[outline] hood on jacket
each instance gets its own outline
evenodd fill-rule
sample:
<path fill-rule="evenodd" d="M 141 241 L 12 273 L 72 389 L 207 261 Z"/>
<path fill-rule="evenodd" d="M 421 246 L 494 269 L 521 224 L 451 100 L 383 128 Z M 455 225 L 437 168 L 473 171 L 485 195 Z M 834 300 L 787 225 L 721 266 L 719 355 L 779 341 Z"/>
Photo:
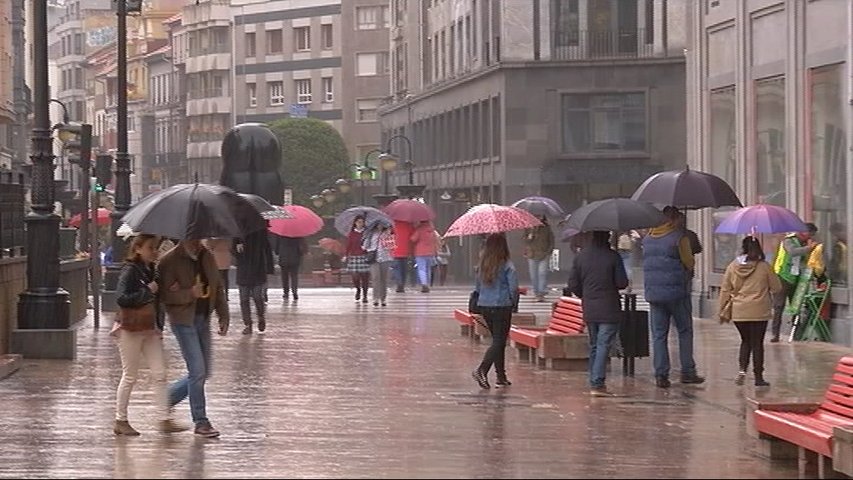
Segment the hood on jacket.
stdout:
<path fill-rule="evenodd" d="M 734 270 L 735 275 L 736 275 L 742 279 L 749 277 L 755 270 L 759 262 L 747 260 L 746 255 L 741 255 L 735 258 L 736 266 Z"/>
<path fill-rule="evenodd" d="M 649 231 L 649 236 L 656 238 L 665 236 L 675 230 L 676 228 L 675 224 L 671 222 L 667 222 L 659 226 L 651 228 Z"/>

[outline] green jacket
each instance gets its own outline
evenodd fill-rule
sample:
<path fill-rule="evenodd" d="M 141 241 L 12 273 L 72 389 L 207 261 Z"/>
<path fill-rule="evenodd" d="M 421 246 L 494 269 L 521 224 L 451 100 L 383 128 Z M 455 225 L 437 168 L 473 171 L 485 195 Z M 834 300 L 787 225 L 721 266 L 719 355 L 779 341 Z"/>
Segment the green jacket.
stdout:
<path fill-rule="evenodd" d="M 554 249 L 555 241 L 553 233 L 549 225 L 543 225 L 535 228 L 525 230 L 525 242 L 528 258 L 535 260 L 543 260 L 549 257 Z"/>

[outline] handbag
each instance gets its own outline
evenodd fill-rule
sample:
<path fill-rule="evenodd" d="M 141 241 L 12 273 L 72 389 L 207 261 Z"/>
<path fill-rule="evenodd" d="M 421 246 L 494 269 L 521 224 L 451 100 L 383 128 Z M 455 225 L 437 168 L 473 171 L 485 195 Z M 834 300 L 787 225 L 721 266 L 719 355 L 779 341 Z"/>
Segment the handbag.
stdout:
<path fill-rule="evenodd" d="M 372 250 L 367 252 L 366 257 L 366 261 L 368 264 L 372 264 L 377 262 L 377 252 L 376 250 Z"/>
<path fill-rule="evenodd" d="M 479 297 L 479 293 L 477 290 L 473 290 L 469 296 L 468 305 L 468 309 L 469 313 L 476 314 L 480 314 L 481 312 L 480 308 L 478 304 Z"/>
<path fill-rule="evenodd" d="M 120 324 L 122 329 L 134 332 L 150 330 L 155 328 L 157 320 L 157 312 L 154 302 L 150 302 L 138 308 L 127 308 L 123 307 L 119 309 L 117 320 Z"/>
<path fill-rule="evenodd" d="M 729 297 L 725 303 L 725 304 L 721 306 L 718 315 L 720 323 L 728 323 L 732 321 L 733 309 L 733 302 L 734 296 L 738 294 L 740 289 L 743 285 L 743 281 L 736 289 L 734 285 Z"/>

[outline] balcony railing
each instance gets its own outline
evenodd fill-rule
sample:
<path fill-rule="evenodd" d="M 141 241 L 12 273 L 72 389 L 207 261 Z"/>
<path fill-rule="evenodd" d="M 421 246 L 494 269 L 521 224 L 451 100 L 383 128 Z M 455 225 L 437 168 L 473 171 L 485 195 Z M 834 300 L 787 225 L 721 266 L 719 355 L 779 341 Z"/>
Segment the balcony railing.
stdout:
<path fill-rule="evenodd" d="M 207 89 L 189 90 L 188 93 L 188 99 L 191 100 L 211 98 L 222 97 L 226 96 L 224 88 L 211 88 Z"/>
<path fill-rule="evenodd" d="M 555 32 L 553 39 L 554 60 L 582 60 L 616 58 L 644 58 L 664 55 L 664 53 L 656 54 L 655 49 L 653 32 L 649 33 L 644 29 L 622 29 L 618 30 L 571 30 Z"/>

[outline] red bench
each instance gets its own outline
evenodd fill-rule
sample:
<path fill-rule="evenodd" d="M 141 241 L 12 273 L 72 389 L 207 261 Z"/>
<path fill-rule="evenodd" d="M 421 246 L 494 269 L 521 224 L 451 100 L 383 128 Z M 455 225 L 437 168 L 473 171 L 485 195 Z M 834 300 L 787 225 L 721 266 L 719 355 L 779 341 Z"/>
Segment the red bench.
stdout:
<path fill-rule="evenodd" d="M 509 337 L 512 345 L 519 350 L 519 358 L 529 361 L 534 361 L 539 365 L 544 364 L 547 368 L 581 370 L 586 370 L 589 350 L 588 340 L 583 319 L 582 301 L 576 298 L 562 296 L 555 304 L 547 327 L 527 327 L 515 326 L 511 327 Z"/>
<path fill-rule="evenodd" d="M 454 317 L 460 324 L 460 331 L 461 335 L 470 337 L 473 335 L 475 322 L 482 322 L 482 318 L 480 315 L 471 313 L 466 310 L 460 309 L 454 309 Z"/>
<path fill-rule="evenodd" d="M 828 460 L 833 459 L 833 427 L 850 426 L 853 422 L 853 357 L 845 357 L 839 360 L 830 384 L 821 403 L 756 403 L 757 407 L 753 414 L 753 424 L 762 439 L 779 439 L 797 446 L 800 474 L 800 478 L 804 477 L 806 468 L 809 463 L 809 456 L 817 455 L 818 478 L 825 478 Z"/>
<path fill-rule="evenodd" d="M 490 336 L 490 332 L 486 324 L 481 315 L 471 313 L 466 310 L 460 309 L 454 309 L 454 318 L 459 322 L 461 335 L 471 337 L 477 341 Z M 535 325 L 536 317 L 534 313 L 512 313 L 511 325 Z"/>

